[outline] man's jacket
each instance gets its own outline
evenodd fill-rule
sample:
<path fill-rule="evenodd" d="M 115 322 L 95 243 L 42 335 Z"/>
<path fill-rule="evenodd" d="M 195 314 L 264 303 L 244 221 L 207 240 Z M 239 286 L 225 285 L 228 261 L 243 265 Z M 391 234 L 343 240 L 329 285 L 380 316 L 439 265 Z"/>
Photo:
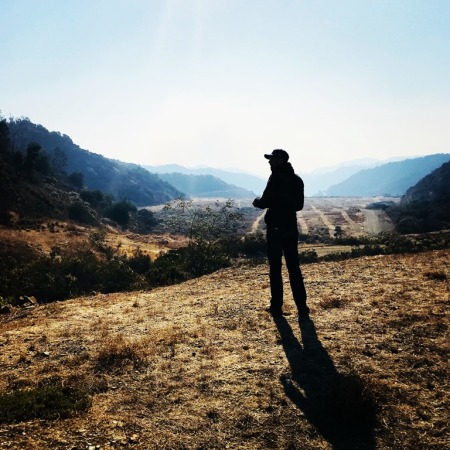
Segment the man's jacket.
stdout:
<path fill-rule="evenodd" d="M 255 206 L 262 209 L 269 208 L 265 216 L 265 221 L 268 227 L 276 228 L 281 227 L 286 228 L 297 227 L 297 222 L 296 211 L 303 209 L 304 199 L 304 185 L 302 179 L 295 173 L 291 164 L 287 162 L 272 169 L 272 172 L 262 196 Z"/>

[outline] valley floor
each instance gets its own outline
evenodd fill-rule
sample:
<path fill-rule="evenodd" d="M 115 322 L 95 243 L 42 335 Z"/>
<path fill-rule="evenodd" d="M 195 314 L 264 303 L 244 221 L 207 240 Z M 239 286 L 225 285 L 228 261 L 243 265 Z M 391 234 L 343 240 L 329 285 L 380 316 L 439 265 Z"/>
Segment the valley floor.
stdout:
<path fill-rule="evenodd" d="M 40 306 L 0 317 L 0 391 L 4 393 L 48 383 L 76 384 L 89 390 L 93 402 L 89 411 L 65 420 L 38 420 L 0 425 L 0 449 L 281 449 L 443 449 L 449 445 L 449 380 L 448 313 L 450 301 L 450 250 L 443 250 L 411 255 L 393 255 L 305 265 L 303 269 L 311 311 L 311 319 L 298 322 L 286 278 L 285 317 L 274 320 L 264 310 L 270 297 L 266 265 L 228 269 L 174 286 L 141 292 L 100 295 Z"/>

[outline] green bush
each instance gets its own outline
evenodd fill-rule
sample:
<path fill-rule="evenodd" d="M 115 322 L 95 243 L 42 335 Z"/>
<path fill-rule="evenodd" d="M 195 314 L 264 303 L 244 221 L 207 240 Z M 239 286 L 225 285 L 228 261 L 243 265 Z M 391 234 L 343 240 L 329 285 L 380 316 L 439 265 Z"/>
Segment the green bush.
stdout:
<path fill-rule="evenodd" d="M 114 204 L 108 208 L 105 212 L 105 216 L 109 218 L 117 223 L 125 228 L 129 223 L 131 218 L 130 213 L 136 213 L 137 209 L 131 202 L 124 200 L 114 203 Z"/>
<path fill-rule="evenodd" d="M 299 262 L 302 263 L 313 263 L 318 261 L 318 256 L 316 251 L 314 250 L 307 250 L 309 251 L 300 252 L 299 255 Z"/>
<path fill-rule="evenodd" d="M 146 254 L 144 254 L 140 248 L 137 248 L 131 257 L 128 258 L 128 263 L 130 267 L 135 273 L 143 275 L 150 270 L 151 266 L 151 261 L 150 257 Z"/>
<path fill-rule="evenodd" d="M 175 284 L 186 280 L 210 273 L 220 269 L 231 265 L 231 260 L 221 245 L 217 244 L 212 246 L 189 245 L 186 247 L 170 251 L 159 256 L 152 264 L 150 270 L 146 275 L 147 280 L 151 286 L 158 286 Z"/>
<path fill-rule="evenodd" d="M 39 258 L 26 264 L 15 264 L 14 260 L 9 260 L 9 264 L 0 264 L 0 295 L 4 297 L 12 297 L 17 298 L 22 295 L 33 295 L 41 302 L 49 302 L 89 294 L 96 291 L 106 293 L 131 290 L 142 287 L 145 279 L 132 269 L 126 256 L 116 256 L 110 259 L 99 258 L 92 251 L 80 251 L 72 255 L 58 256 L 51 255 Z"/>
<path fill-rule="evenodd" d="M 69 219 L 82 224 L 94 224 L 98 222 L 95 217 L 89 209 L 84 203 L 80 202 L 74 202 L 69 206 L 68 211 L 68 215 Z"/>
<path fill-rule="evenodd" d="M 39 419 L 49 420 L 56 419 L 65 419 L 87 411 L 91 405 L 91 400 L 86 390 L 76 387 L 65 387 L 59 384 L 52 385 L 40 386 L 32 389 L 18 390 L 8 393 L 0 394 L 0 423 L 13 423 L 30 420 Z"/>

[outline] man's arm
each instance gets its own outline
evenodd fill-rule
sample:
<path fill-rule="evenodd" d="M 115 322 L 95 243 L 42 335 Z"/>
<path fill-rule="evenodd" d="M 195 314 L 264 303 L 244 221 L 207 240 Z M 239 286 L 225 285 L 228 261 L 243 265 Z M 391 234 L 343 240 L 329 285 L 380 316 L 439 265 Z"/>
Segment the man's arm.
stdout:
<path fill-rule="evenodd" d="M 274 197 L 274 193 L 270 185 L 270 178 L 269 181 L 261 197 L 257 197 L 253 202 L 253 206 L 262 209 L 268 208 L 272 206 Z"/>

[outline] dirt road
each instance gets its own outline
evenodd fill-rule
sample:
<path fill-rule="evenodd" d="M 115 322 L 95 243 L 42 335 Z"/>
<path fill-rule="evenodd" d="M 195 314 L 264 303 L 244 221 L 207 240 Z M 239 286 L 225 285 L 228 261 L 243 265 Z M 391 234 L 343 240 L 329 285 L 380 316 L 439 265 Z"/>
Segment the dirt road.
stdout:
<path fill-rule="evenodd" d="M 363 226 L 364 228 L 364 232 L 370 235 L 374 235 L 378 234 L 382 232 L 388 232 L 393 230 L 393 225 L 388 219 L 383 211 L 377 210 L 363 209 L 362 212 L 365 218 Z"/>

